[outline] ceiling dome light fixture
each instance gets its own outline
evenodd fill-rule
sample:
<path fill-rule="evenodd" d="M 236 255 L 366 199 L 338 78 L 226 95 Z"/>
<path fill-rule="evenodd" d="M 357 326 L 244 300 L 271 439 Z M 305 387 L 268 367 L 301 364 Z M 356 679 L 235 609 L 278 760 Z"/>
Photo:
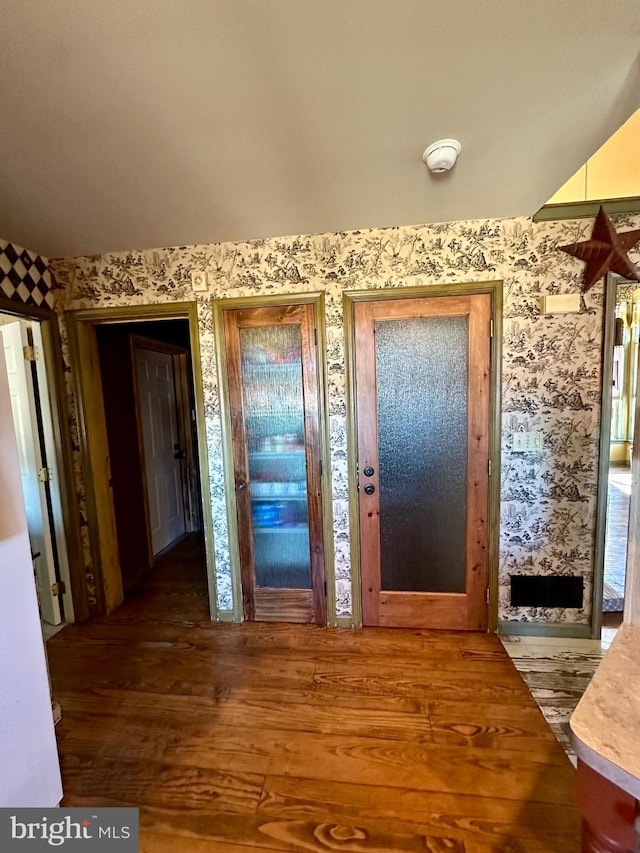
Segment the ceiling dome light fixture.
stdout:
<path fill-rule="evenodd" d="M 457 140 L 451 139 L 443 139 L 432 144 L 423 152 L 423 160 L 430 170 L 434 173 L 441 173 L 450 170 L 454 165 L 461 150 L 461 145 Z"/>

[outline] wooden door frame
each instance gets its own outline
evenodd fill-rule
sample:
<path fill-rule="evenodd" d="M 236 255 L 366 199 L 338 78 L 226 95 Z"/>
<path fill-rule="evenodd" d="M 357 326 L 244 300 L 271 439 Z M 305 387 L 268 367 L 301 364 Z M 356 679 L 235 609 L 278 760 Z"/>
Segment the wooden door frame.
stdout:
<path fill-rule="evenodd" d="M 212 620 L 219 621 L 221 617 L 218 609 L 211 505 L 209 490 L 209 473 L 197 306 L 196 302 L 177 302 L 165 304 L 102 308 L 64 312 L 68 328 L 75 408 L 80 448 L 80 456 L 85 485 L 88 529 L 95 576 L 99 613 L 109 612 L 122 601 L 122 581 L 118 560 L 115 566 L 109 557 L 118 551 L 113 508 L 107 464 L 93 465 L 88 436 L 91 435 L 94 447 L 98 440 L 108 445 L 103 405 L 102 382 L 91 382 L 81 366 L 87 349 L 99 371 L 97 341 L 97 326 L 158 320 L 187 319 L 189 324 L 200 473 L 200 481 L 210 613 Z M 86 405 L 92 396 L 97 399 L 98 407 Z M 97 499 L 98 495 L 108 495 L 105 506 Z"/>
<path fill-rule="evenodd" d="M 493 322 L 493 334 L 491 350 L 491 363 L 489 417 L 489 457 L 491 472 L 489 483 L 488 566 L 489 599 L 488 606 L 488 632 L 496 632 L 498 625 L 498 581 L 500 514 L 501 392 L 502 310 L 502 281 L 472 283 L 440 284 L 351 291 L 343 292 L 343 310 L 345 333 L 345 351 L 347 418 L 347 446 L 348 468 L 350 547 L 352 574 L 352 618 L 354 627 L 362 627 L 362 581 L 357 459 L 358 448 L 356 381 L 355 306 L 357 302 L 485 294 L 491 295 L 491 315 Z"/>
<path fill-rule="evenodd" d="M 65 621 L 81 621 L 89 617 L 89 607 L 84 566 L 80 525 L 77 510 L 75 477 L 73 471 L 71 435 L 68 426 L 68 409 L 58 314 L 54 310 L 21 303 L 0 295 L 0 313 L 14 316 L 18 320 L 39 322 L 51 412 L 57 466 L 60 477 L 59 487 L 68 562 L 72 611 L 70 620 L 65 609 Z"/>
<path fill-rule="evenodd" d="M 327 624 L 331 627 L 337 627 L 334 558 L 334 552 L 329 428 L 327 414 L 329 409 L 326 354 L 325 297 L 321 291 L 301 294 L 221 298 L 212 298 L 212 310 L 216 348 L 217 373 L 221 412 L 222 450 L 233 599 L 233 621 L 243 622 L 241 568 L 239 547 L 231 419 L 227 377 L 227 370 L 223 311 L 228 310 L 311 304 L 314 308 L 318 342 L 317 351 L 318 410 L 321 457 L 323 461 L 323 475 L 321 479 L 325 567 Z"/>
<path fill-rule="evenodd" d="M 601 357 L 601 396 L 596 511 L 596 522 L 591 612 L 590 636 L 595 639 L 600 639 L 603 617 L 602 610 L 604 586 L 604 568 L 608 486 L 612 404 L 612 394 L 611 379 L 613 364 L 613 347 L 615 331 L 615 308 L 617 284 L 624 280 L 608 272 L 604 285 L 603 342 Z"/>
<path fill-rule="evenodd" d="M 141 414 L 139 388 L 136 360 L 136 349 L 142 349 L 154 352 L 160 352 L 171 356 L 174 375 L 174 389 L 176 400 L 176 425 L 181 442 L 184 430 L 184 424 L 188 417 L 183 410 L 185 403 L 184 395 L 179 387 L 179 381 L 176 371 L 177 359 L 189 355 L 186 348 L 132 333 L 130 339 L 136 426 L 138 447 L 140 456 L 145 508 L 145 524 L 147 536 L 149 559 L 149 564 L 153 566 L 157 558 L 153 553 L 145 457 L 144 439 Z M 187 466 L 181 460 L 181 489 L 183 497 L 183 513 L 185 524 L 185 533 L 188 533 L 187 513 L 188 479 Z"/>
<path fill-rule="evenodd" d="M 594 639 L 600 639 L 603 619 L 604 564 L 608 491 L 609 462 L 611 430 L 613 349 L 615 333 L 615 308 L 618 285 L 635 283 L 609 272 L 605 278 L 604 291 L 603 344 L 601 359 L 602 376 L 596 514 L 596 524 L 593 579 L 592 591 L 590 636 Z M 638 546 L 640 542 L 640 493 L 633 481 L 631 495 L 627 547 L 624 611 L 624 621 L 640 624 L 640 606 L 638 599 L 640 592 L 640 564 L 638 560 Z M 632 465 L 640 468 L 640 381 L 634 411 L 631 415 L 635 420 Z M 639 440 L 635 440 L 636 430 Z"/>

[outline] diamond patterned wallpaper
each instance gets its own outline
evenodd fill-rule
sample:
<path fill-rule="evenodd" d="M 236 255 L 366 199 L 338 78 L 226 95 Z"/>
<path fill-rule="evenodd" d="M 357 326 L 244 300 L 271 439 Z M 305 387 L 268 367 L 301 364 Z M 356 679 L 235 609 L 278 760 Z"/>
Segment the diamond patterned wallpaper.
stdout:
<path fill-rule="evenodd" d="M 47 259 L 35 253 L 4 240 L 0 240 L 0 295 L 17 301 L 42 307 L 54 308 L 54 297 L 52 291 L 52 282 Z"/>

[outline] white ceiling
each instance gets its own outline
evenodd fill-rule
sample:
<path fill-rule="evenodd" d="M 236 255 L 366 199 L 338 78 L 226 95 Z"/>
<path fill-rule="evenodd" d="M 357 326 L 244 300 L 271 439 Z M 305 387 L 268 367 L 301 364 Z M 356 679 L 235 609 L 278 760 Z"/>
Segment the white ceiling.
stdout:
<path fill-rule="evenodd" d="M 119 250 L 484 217 L 530 215 L 640 106 L 640 2 L 634 0 L 301 0 L 0 0 L 0 235 L 51 257 Z M 454 172 L 432 178 L 421 160 L 423 149 L 437 138 L 454 136 L 464 148 Z"/>

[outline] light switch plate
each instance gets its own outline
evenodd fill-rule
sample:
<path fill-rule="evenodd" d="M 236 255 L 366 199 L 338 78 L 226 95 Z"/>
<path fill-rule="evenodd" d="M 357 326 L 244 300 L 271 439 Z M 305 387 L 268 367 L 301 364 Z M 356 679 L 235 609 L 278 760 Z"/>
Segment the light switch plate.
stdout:
<path fill-rule="evenodd" d="M 542 431 L 521 431 L 513 433 L 513 441 L 512 452 L 524 452 L 541 451 L 543 448 L 543 437 L 544 435 Z"/>
<path fill-rule="evenodd" d="M 208 284 L 207 273 L 204 271 L 191 271 L 191 279 L 192 287 L 195 292 L 206 292 L 208 289 Z"/>
<path fill-rule="evenodd" d="M 580 293 L 571 293 L 569 294 L 555 294 L 543 296 L 542 301 L 542 310 L 544 314 L 553 314 L 576 313 L 580 312 Z"/>

